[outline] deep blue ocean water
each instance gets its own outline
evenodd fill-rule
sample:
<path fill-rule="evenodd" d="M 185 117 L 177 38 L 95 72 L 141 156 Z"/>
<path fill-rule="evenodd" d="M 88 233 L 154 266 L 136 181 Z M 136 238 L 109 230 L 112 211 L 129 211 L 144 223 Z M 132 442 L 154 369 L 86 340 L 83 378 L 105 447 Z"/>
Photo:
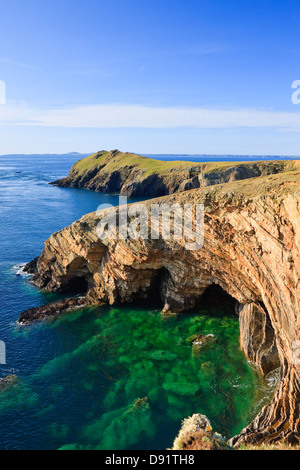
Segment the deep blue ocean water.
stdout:
<path fill-rule="evenodd" d="M 272 391 L 273 379 L 263 382 L 240 353 L 238 345 L 238 322 L 236 317 L 212 307 L 167 321 L 162 319 L 158 308 L 152 306 L 84 309 L 65 315 L 50 323 L 40 323 L 30 327 L 16 327 L 16 321 L 22 311 L 57 299 L 59 295 L 38 291 L 20 272 L 19 267 L 40 254 L 45 240 L 54 232 L 70 224 L 86 213 L 94 211 L 102 203 L 118 204 L 118 196 L 106 195 L 83 190 L 52 187 L 49 182 L 67 175 L 69 169 L 79 155 L 48 156 L 0 156 L 0 267 L 1 289 L 0 318 L 0 340 L 5 342 L 7 355 L 6 365 L 0 365 L 0 378 L 12 373 L 19 378 L 15 386 L 0 392 L 0 449 L 39 449 L 80 448 L 119 449 L 164 449 L 172 444 L 183 418 L 195 412 L 207 413 L 217 430 L 228 436 L 239 431 L 256 412 Z M 201 332 L 216 334 L 216 346 L 200 357 L 193 357 L 188 337 Z M 193 161 L 207 161 L 209 157 L 192 156 Z M 162 156 L 177 160 L 188 156 Z M 236 162 L 238 157 L 227 157 Z"/>

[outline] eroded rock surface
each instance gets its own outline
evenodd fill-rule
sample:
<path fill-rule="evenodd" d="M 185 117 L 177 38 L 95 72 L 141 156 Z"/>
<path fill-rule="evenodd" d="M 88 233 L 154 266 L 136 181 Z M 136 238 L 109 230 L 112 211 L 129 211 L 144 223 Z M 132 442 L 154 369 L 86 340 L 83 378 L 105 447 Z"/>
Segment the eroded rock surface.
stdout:
<path fill-rule="evenodd" d="M 213 432 L 211 424 L 207 417 L 205 415 L 195 414 L 187 419 L 183 420 L 182 426 L 173 444 L 172 450 L 190 451 L 195 450 L 229 450 L 230 448 L 225 439 L 220 434 Z"/>
<path fill-rule="evenodd" d="M 257 365 L 262 375 L 266 375 L 273 370 L 277 369 L 280 365 L 274 330 L 268 313 L 262 305 L 255 303 L 250 303 L 252 304 L 240 305 L 238 309 L 240 326 L 240 339 L 241 349 L 250 361 Z"/>
<path fill-rule="evenodd" d="M 74 309 L 79 307 L 83 307 L 86 303 L 86 299 L 83 297 L 79 297 L 77 298 L 70 298 L 64 299 L 45 305 L 34 308 L 29 309 L 23 312 L 19 317 L 18 323 L 21 325 L 25 325 L 30 323 L 34 321 L 37 321 L 52 318 L 56 316 L 60 313 L 65 311 L 69 309 Z"/>
<path fill-rule="evenodd" d="M 95 228 L 104 215 L 95 213 L 87 215 L 67 228 L 53 235 L 46 241 L 44 250 L 38 261 L 33 281 L 37 286 L 53 291 L 66 292 L 78 279 L 85 281 L 88 288 L 86 300 L 91 303 L 122 303 L 159 294 L 164 305 L 164 311 L 180 312 L 194 307 L 207 288 L 213 284 L 219 285 L 242 305 L 241 314 L 242 348 L 261 369 L 264 374 L 280 361 L 281 377 L 273 400 L 243 432 L 232 440 L 233 444 L 284 441 L 297 443 L 300 439 L 300 382 L 299 369 L 295 361 L 295 343 L 300 340 L 299 315 L 300 281 L 300 172 L 294 171 L 288 173 L 198 189 L 146 202 L 147 208 L 152 203 L 205 204 L 204 228 L 205 240 L 203 248 L 198 250 L 186 250 L 186 240 L 98 239 Z"/>

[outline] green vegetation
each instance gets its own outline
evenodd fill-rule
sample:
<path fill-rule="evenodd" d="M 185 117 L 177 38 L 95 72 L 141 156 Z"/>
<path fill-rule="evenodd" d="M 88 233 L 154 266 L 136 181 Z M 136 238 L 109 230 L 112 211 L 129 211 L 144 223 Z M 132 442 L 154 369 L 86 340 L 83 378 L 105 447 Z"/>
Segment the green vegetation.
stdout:
<path fill-rule="evenodd" d="M 75 163 L 71 169 L 67 177 L 52 183 L 62 187 L 71 187 L 84 188 L 100 192 L 124 194 L 131 197 L 157 197 L 205 187 L 219 185 L 224 183 L 228 184 L 240 180 L 248 180 L 253 179 L 261 181 L 264 176 L 275 175 L 296 171 L 299 167 L 299 162 L 291 160 L 242 162 L 204 162 L 206 163 L 183 161 L 164 161 L 156 160 L 131 153 L 124 153 L 117 150 L 111 151 L 101 151 Z"/>
<path fill-rule="evenodd" d="M 204 163 L 184 161 L 160 161 L 128 152 L 124 153 L 116 150 L 110 152 L 106 151 L 102 151 L 80 160 L 74 164 L 69 174 L 76 173 L 81 173 L 105 166 L 103 169 L 106 173 L 110 173 L 124 169 L 134 169 L 143 171 L 144 177 L 155 173 L 160 175 L 168 173 L 172 171 L 193 170 L 197 173 L 213 173 L 221 170 L 225 171 L 230 168 L 237 167 L 253 168 L 256 166 L 261 170 L 262 174 L 277 172 L 289 171 L 294 168 L 295 161 L 270 161 L 266 162 L 262 161 L 252 162 L 210 162 Z"/>
<path fill-rule="evenodd" d="M 179 169 L 181 170 L 191 168 L 191 162 L 174 161 L 170 162 L 160 161 L 130 153 L 125 153 L 117 151 L 108 152 L 106 151 L 102 151 L 83 159 L 75 163 L 70 172 L 82 172 L 89 171 L 95 168 L 99 168 L 105 165 L 105 172 L 110 173 L 124 169 L 133 169 L 141 170 L 149 175 L 155 173 L 166 173 L 174 169 Z M 199 166 L 198 162 L 195 166 Z"/>

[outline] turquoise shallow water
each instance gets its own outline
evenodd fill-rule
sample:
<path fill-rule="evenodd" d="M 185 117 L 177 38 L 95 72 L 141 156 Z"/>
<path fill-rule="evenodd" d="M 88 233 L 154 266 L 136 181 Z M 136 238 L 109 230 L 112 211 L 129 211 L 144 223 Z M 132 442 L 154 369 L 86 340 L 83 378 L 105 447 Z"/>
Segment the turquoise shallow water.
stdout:
<path fill-rule="evenodd" d="M 139 305 L 114 308 L 107 307 L 77 310 L 50 323 L 38 324 L 27 328 L 15 326 L 18 316 L 24 309 L 58 299 L 58 295 L 41 292 L 28 283 L 26 277 L 18 275 L 18 266 L 40 254 L 44 241 L 53 232 L 71 223 L 85 213 L 95 210 L 103 202 L 118 204 L 118 196 L 108 196 L 81 190 L 53 188 L 48 182 L 63 176 L 77 157 L 0 157 L 0 205 L 1 225 L 0 262 L 1 280 L 0 339 L 6 343 L 8 364 L 0 366 L 0 377 L 12 373 L 19 377 L 16 385 L 0 393 L 0 449 L 49 449 L 68 448 L 131 449 L 164 449 L 171 445 L 183 418 L 197 412 L 207 414 L 216 429 L 227 436 L 237 433 L 266 401 L 274 386 L 274 379 L 265 382 L 258 378 L 239 350 L 239 334 L 238 321 L 230 304 L 206 302 L 193 312 L 174 318 L 162 319 L 158 305 Z M 202 354 L 194 354 L 190 338 L 199 333 L 214 334 L 215 341 Z"/>

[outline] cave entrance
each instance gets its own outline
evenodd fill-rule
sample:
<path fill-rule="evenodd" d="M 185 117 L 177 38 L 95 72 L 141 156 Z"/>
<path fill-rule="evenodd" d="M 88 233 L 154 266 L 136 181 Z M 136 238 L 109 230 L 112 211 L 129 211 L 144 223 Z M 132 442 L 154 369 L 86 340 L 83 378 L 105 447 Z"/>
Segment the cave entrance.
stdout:
<path fill-rule="evenodd" d="M 81 294 L 86 294 L 88 290 L 89 286 L 89 282 L 88 281 L 90 274 L 87 263 L 86 259 L 82 257 L 75 258 L 69 265 L 67 273 L 62 280 L 63 292 L 74 295 Z"/>
<path fill-rule="evenodd" d="M 209 287 L 208 287 L 197 304 L 197 309 L 210 310 L 215 310 L 220 312 L 224 315 L 233 315 L 236 311 L 236 307 L 237 301 L 224 290 L 223 288 L 216 284 L 213 284 Z"/>
<path fill-rule="evenodd" d="M 157 269 L 149 270 L 145 270 L 143 274 L 141 271 L 141 276 L 148 280 L 148 284 L 146 289 L 142 289 L 138 290 L 129 302 L 135 306 L 143 306 L 162 310 L 165 302 L 163 292 L 165 290 L 168 288 L 168 284 L 170 280 L 170 275 L 169 271 L 164 267 Z"/>
<path fill-rule="evenodd" d="M 237 301 L 220 286 L 214 283 L 205 290 L 200 299 L 199 297 L 196 302 L 191 302 L 190 308 L 187 301 L 186 303 L 186 308 L 182 310 L 182 314 L 192 311 L 205 310 L 214 311 L 220 315 L 234 315 L 237 311 Z M 168 301 L 169 297 L 175 308 L 174 311 L 176 311 L 176 299 L 172 298 L 172 292 L 174 285 L 171 275 L 167 268 L 162 267 L 155 271 L 154 271 L 150 286 L 144 299 L 145 302 L 154 306 L 163 308 L 164 304 Z"/>
<path fill-rule="evenodd" d="M 66 283 L 64 288 L 64 292 L 68 294 L 78 295 L 81 294 L 83 295 L 87 293 L 88 289 L 88 281 L 86 276 L 74 276 L 76 277 L 69 278 Z"/>
<path fill-rule="evenodd" d="M 222 289 L 219 285 L 214 284 L 207 288 L 197 305 L 197 309 L 208 311 L 211 315 L 232 316 L 236 316 L 239 322 L 240 344 L 240 348 L 249 362 L 255 365 L 257 371 L 263 378 L 280 367 L 280 361 L 277 348 L 275 332 L 269 315 L 263 303 L 261 302 L 254 302 L 246 304 L 241 304 Z"/>

